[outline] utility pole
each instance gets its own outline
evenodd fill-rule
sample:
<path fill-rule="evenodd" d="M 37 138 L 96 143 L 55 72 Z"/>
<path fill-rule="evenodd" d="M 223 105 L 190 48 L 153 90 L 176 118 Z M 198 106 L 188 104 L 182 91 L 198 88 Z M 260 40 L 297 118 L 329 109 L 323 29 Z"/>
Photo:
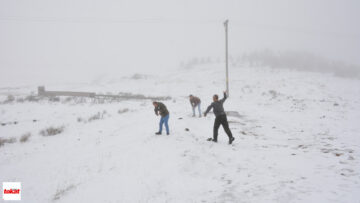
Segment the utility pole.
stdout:
<path fill-rule="evenodd" d="M 224 23 L 225 29 L 225 56 L 226 72 L 226 91 L 228 97 L 229 95 L 229 83 L 228 66 L 228 22 L 230 21 L 226 20 Z"/>

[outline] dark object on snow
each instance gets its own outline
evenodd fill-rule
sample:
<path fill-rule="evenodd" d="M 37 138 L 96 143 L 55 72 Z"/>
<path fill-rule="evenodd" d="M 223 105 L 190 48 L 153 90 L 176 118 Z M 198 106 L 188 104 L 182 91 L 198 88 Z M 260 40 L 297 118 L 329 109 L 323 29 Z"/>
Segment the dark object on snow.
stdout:
<path fill-rule="evenodd" d="M 61 127 L 50 127 L 43 130 L 41 130 L 39 134 L 41 134 L 43 136 L 53 136 L 59 134 L 63 132 L 65 128 L 64 126 L 59 126 Z"/>
<path fill-rule="evenodd" d="M 337 103 L 332 104 L 335 106 L 339 106 L 339 104 Z"/>
<path fill-rule="evenodd" d="M 189 131 L 189 129 L 187 128 L 185 128 L 185 131 Z"/>
<path fill-rule="evenodd" d="M 1 138 L 0 136 L 0 147 L 6 143 L 15 143 L 16 142 L 16 138 Z"/>
<path fill-rule="evenodd" d="M 5 123 L 1 123 L 2 126 L 5 126 L 7 124 Z"/>
<path fill-rule="evenodd" d="M 37 122 L 37 120 L 35 119 L 33 119 L 33 122 Z"/>
<path fill-rule="evenodd" d="M 24 143 L 28 141 L 31 136 L 31 133 L 24 133 L 26 134 L 22 135 L 19 141 L 22 143 Z"/>
<path fill-rule="evenodd" d="M 16 121 L 12 122 L 16 125 L 18 122 Z"/>
<path fill-rule="evenodd" d="M 180 117 L 177 119 L 181 120 L 184 118 Z"/>
<path fill-rule="evenodd" d="M 119 109 L 118 111 L 118 114 L 120 114 L 128 112 L 130 110 L 127 108 L 123 109 Z"/>

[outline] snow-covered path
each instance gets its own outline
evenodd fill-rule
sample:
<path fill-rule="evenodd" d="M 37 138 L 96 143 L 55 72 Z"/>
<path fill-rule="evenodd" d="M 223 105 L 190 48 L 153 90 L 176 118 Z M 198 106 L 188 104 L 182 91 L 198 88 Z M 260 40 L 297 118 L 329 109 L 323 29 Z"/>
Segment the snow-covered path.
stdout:
<path fill-rule="evenodd" d="M 19 121 L 17 125 L 0 126 L 0 138 L 19 137 L 29 131 L 32 135 L 26 143 L 17 142 L 0 146 L 0 181 L 22 181 L 22 198 L 24 202 L 244 202 L 357 202 L 360 198 L 360 162 L 360 126 L 360 81 L 338 78 L 328 75 L 261 68 L 236 68 L 232 72 L 230 97 L 225 104 L 231 129 L 236 139 L 233 145 L 227 145 L 227 137 L 221 127 L 219 131 L 219 143 L 209 142 L 205 139 L 212 136 L 213 115 L 203 118 L 193 118 L 187 97 L 190 93 L 201 97 L 203 110 L 210 104 L 212 95 L 221 93 L 224 81 L 222 71 L 215 67 L 199 67 L 195 69 L 179 71 L 167 75 L 149 76 L 135 80 L 130 78 L 74 87 L 77 90 L 90 90 L 108 92 L 129 92 L 148 95 L 169 95 L 173 100 L 163 101 L 169 107 L 171 135 L 155 136 L 159 118 L 154 115 L 151 101 L 131 100 L 115 103 L 96 104 L 90 103 L 77 104 L 42 101 L 38 103 L 16 103 L 0 105 L 1 122 Z M 47 127 L 64 125 L 64 133 L 47 137 L 39 135 L 39 131 Z M 98 112 L 102 118 L 89 122 L 82 122 Z"/>

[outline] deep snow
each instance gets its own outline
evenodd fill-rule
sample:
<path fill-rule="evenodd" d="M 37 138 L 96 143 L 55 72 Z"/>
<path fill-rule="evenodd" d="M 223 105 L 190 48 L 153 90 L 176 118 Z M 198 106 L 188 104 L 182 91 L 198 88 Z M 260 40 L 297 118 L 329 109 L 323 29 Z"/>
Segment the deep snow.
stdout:
<path fill-rule="evenodd" d="M 250 202 L 359 202 L 360 196 L 360 137 L 360 81 L 336 77 L 327 74 L 249 67 L 238 67 L 230 70 L 230 96 L 223 107 L 229 112 L 230 127 L 236 139 L 233 145 L 227 145 L 227 137 L 220 127 L 219 132 L 219 143 L 206 142 L 206 138 L 211 137 L 214 117 L 211 113 L 205 118 L 191 118 L 191 110 L 187 95 L 193 94 L 202 98 L 202 111 L 210 104 L 213 93 L 221 95 L 224 85 L 223 67 L 213 65 L 141 77 L 129 77 L 109 78 L 89 84 L 46 86 L 47 89 L 105 92 L 127 92 L 155 96 L 171 96 L 172 100 L 164 101 L 170 112 L 170 123 L 171 135 L 155 136 L 159 118 L 155 116 L 151 100 L 129 100 L 120 102 L 97 104 L 90 102 L 77 104 L 72 102 L 66 103 L 48 101 L 0 104 L 0 122 L 18 121 L 18 124 L 0 126 L 0 138 L 19 138 L 27 132 L 33 134 L 27 142 L 6 143 L 0 147 L 0 182 L 11 181 L 22 181 L 22 202 Z M 19 96 L 33 92 L 37 87 L 22 87 L 17 89 L 0 89 L 2 99 L 9 93 Z M 40 136 L 39 131 L 52 126 L 66 126 L 63 133 L 48 137 Z M 78 121 L 87 119 L 98 112 L 102 115 L 100 119 L 89 122 Z"/>

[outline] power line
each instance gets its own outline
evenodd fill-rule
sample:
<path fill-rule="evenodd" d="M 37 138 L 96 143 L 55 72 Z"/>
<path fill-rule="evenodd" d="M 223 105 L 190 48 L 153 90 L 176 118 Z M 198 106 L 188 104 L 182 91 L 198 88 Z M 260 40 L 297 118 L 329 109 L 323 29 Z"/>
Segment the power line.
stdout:
<path fill-rule="evenodd" d="M 62 23 L 73 23 L 94 24 L 98 23 L 113 24 L 143 24 L 184 25 L 214 25 L 216 26 L 223 21 L 221 20 L 216 20 L 212 19 L 208 20 L 196 19 L 172 19 L 158 18 L 136 19 L 117 19 L 95 18 L 70 18 L 48 17 L 27 17 L 5 16 L 0 16 L 0 21 L 7 22 L 17 22 L 40 23 L 53 23 L 57 22 Z M 232 20 L 233 27 L 238 28 L 245 29 L 241 32 L 246 32 L 246 30 L 252 29 L 271 30 L 269 31 L 279 32 L 294 33 L 310 35 L 318 35 L 328 37 L 353 39 L 360 40 L 360 33 L 345 33 L 330 31 L 326 31 L 318 29 L 310 29 L 301 27 L 291 26 L 287 26 L 271 24 L 265 24 L 249 22 L 242 21 L 236 20 Z"/>

